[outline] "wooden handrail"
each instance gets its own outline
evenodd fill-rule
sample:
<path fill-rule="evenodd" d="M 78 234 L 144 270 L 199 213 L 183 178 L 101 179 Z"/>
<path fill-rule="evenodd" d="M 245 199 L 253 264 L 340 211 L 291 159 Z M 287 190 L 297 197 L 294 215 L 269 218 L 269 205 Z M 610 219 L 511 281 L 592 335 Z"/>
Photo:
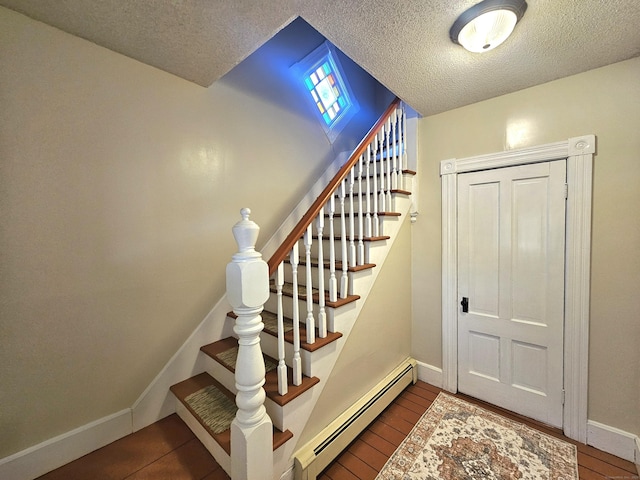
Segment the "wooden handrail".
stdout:
<path fill-rule="evenodd" d="M 280 246 L 268 261 L 269 272 L 269 276 L 273 275 L 277 269 L 278 265 L 283 261 L 290 252 L 294 245 L 302 236 L 310 224 L 317 216 L 323 206 L 327 203 L 338 187 L 358 161 L 379 130 L 384 124 L 393 111 L 397 109 L 400 103 L 400 99 L 396 97 L 364 138 L 355 149 L 347 161 L 341 168 L 317 198 L 309 209 Z"/>

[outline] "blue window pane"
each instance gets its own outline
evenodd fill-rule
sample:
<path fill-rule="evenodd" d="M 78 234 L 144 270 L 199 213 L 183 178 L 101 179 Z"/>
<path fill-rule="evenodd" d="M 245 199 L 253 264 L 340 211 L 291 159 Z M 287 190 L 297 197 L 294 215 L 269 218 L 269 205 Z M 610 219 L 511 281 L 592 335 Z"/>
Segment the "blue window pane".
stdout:
<path fill-rule="evenodd" d="M 313 90 L 314 88 L 314 86 L 309 77 L 308 77 L 306 78 L 305 79 L 305 83 L 307 87 L 309 90 Z"/>

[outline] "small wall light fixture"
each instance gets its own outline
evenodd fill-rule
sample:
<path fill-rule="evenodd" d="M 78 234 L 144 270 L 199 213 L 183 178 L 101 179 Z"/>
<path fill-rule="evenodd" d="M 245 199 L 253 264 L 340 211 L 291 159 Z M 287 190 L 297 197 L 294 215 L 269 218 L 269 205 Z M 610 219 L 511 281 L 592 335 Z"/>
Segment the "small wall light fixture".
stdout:
<path fill-rule="evenodd" d="M 450 30 L 450 37 L 453 42 L 462 46 L 469 51 L 479 53 L 491 50 L 505 41 L 512 32 L 516 24 L 523 16 L 527 8 L 526 0 L 485 0 L 464 11 L 454 23 Z"/>

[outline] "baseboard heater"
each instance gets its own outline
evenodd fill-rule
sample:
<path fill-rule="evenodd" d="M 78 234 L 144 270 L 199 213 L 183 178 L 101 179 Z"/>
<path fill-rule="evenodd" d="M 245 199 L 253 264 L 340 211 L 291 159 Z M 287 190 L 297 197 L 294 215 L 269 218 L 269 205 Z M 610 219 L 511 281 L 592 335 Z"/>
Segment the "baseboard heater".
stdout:
<path fill-rule="evenodd" d="M 295 480 L 314 480 L 372 421 L 376 419 L 387 406 L 410 384 L 417 382 L 417 362 L 411 358 L 407 358 L 371 390 L 323 430 L 312 440 L 294 454 Z"/>

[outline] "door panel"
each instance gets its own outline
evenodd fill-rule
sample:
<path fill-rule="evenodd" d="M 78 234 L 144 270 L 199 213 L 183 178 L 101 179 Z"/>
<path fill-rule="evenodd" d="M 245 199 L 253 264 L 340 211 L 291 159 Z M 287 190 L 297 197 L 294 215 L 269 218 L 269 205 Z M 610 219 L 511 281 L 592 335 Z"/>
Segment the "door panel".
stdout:
<path fill-rule="evenodd" d="M 565 201 L 564 188 L 566 174 L 565 160 L 462 174 L 458 176 L 458 297 L 469 297 L 468 314 L 458 310 L 458 389 L 465 393 L 556 426 L 562 426 L 564 264 Z"/>

